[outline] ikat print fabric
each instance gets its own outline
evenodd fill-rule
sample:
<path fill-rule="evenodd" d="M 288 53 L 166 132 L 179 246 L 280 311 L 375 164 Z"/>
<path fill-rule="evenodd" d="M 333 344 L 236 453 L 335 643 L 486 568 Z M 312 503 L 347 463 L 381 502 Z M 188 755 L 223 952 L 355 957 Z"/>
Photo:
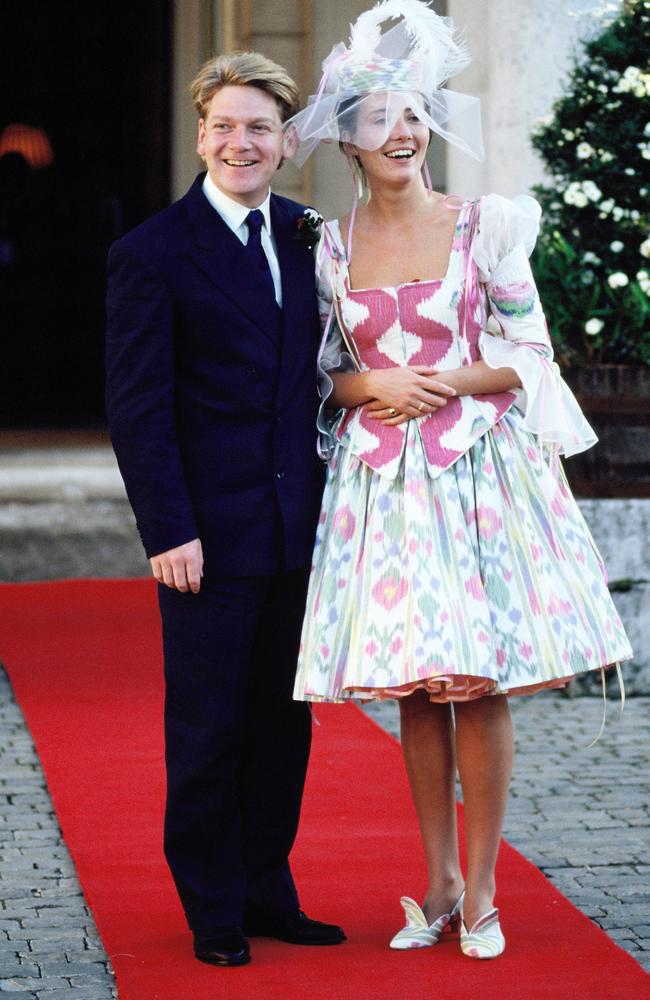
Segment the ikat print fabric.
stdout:
<path fill-rule="evenodd" d="M 321 357 L 323 408 L 319 417 L 323 453 L 329 456 L 327 480 L 316 540 L 294 696 L 299 700 L 322 701 L 400 697 L 422 687 L 433 701 L 463 700 L 495 693 L 521 694 L 564 685 L 571 677 L 631 657 L 632 652 L 607 588 L 605 568 L 557 460 L 557 450 L 582 450 L 596 439 L 552 362 L 552 349 L 528 261 L 540 214 L 493 195 L 460 209 L 447 274 L 441 280 L 417 282 L 393 288 L 351 289 L 338 225 L 328 224 L 318 258 L 322 313 L 331 319 Z M 438 412 L 392 429 L 369 420 L 361 408 L 329 416 L 326 407 L 332 384 L 328 370 L 429 363 L 442 370 L 483 358 L 494 367 L 505 365 L 516 368 L 524 390 L 454 399 Z"/>

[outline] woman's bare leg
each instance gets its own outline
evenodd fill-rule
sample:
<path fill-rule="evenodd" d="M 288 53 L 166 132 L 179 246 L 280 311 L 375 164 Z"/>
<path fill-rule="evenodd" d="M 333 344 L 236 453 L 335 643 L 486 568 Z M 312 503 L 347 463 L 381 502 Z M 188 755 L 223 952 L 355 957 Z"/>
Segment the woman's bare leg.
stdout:
<path fill-rule="evenodd" d="M 463 793 L 468 862 L 464 911 L 465 923 L 468 928 L 494 906 L 495 882 L 494 870 L 502 831 L 514 754 L 511 717 L 507 698 L 503 696 L 486 696 L 474 701 L 455 703 L 456 735 L 456 755 Z"/>
<path fill-rule="evenodd" d="M 402 748 L 425 851 L 428 874 L 428 887 L 422 908 L 430 922 L 450 910 L 457 900 L 463 888 L 463 881 L 459 863 L 456 816 L 454 732 L 451 705 L 430 703 L 424 690 L 400 699 L 401 735 Z"/>

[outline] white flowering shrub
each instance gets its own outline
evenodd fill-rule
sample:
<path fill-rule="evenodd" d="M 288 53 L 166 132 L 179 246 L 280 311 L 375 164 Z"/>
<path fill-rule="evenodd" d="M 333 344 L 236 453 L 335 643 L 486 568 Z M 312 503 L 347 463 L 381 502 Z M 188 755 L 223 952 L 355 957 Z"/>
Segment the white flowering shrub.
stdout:
<path fill-rule="evenodd" d="M 566 92 L 553 106 L 551 114 L 537 125 L 532 142 L 544 161 L 551 181 L 534 189 L 543 207 L 542 229 L 533 265 L 559 362 L 566 366 L 588 362 L 650 364 L 650 0 L 636 0 L 608 21 L 599 34 L 585 44 L 570 73 Z"/>

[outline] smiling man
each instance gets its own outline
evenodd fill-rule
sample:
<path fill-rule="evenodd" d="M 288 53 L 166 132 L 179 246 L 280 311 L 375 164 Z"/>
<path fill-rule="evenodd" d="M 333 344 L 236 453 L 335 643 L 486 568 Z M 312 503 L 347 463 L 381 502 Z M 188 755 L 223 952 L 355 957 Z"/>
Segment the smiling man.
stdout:
<path fill-rule="evenodd" d="M 199 117 L 197 149 L 207 166 L 185 197 L 114 244 L 108 265 L 107 402 L 113 444 L 159 592 L 166 687 L 165 720 L 167 780 L 165 852 L 194 940 L 195 957 L 215 965 L 242 965 L 250 960 L 247 936 L 266 935 L 297 944 L 335 944 L 345 939 L 340 928 L 307 918 L 301 910 L 287 859 L 297 827 L 310 741 L 310 710 L 291 695 L 323 477 L 315 448 L 316 391 L 315 376 L 319 332 L 312 253 L 295 239 L 304 206 L 270 194 L 270 183 L 286 152 L 282 124 L 297 110 L 298 90 L 286 71 L 257 53 L 235 53 L 209 60 L 191 86 Z"/>

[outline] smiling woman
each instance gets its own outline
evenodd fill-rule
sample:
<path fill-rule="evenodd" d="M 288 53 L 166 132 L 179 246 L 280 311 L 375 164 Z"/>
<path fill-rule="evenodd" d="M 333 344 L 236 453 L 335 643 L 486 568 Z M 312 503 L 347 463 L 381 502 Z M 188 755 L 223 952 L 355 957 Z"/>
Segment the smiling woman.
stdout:
<path fill-rule="evenodd" d="M 419 170 L 423 166 L 426 153 L 432 137 L 432 131 L 423 124 L 418 107 L 423 103 L 419 99 L 414 109 L 398 95 L 387 91 L 363 95 L 362 100 L 352 98 L 342 102 L 339 111 L 341 138 L 339 146 L 347 156 L 361 192 L 367 189 L 367 177 L 362 161 L 361 150 L 379 150 L 386 142 L 392 130 L 399 121 L 404 122 L 401 131 L 411 132 L 411 143 L 388 151 L 381 149 L 381 155 L 393 160 L 411 160 L 416 156 Z M 417 156 L 418 148 L 424 148 L 424 156 Z"/>
<path fill-rule="evenodd" d="M 442 87 L 470 59 L 452 24 L 417 0 L 384 0 L 353 24 L 349 46 L 334 46 L 317 93 L 293 122 L 302 161 L 320 140 L 338 139 L 364 175 L 369 195 L 343 219 L 326 223 L 317 262 L 325 330 L 321 352 L 323 456 L 329 461 L 304 620 L 295 698 L 314 702 L 394 698 L 399 700 L 403 751 L 424 842 L 429 881 L 422 905 L 402 897 L 407 922 L 390 943 L 397 950 L 436 944 L 445 928 L 460 924 L 460 950 L 471 958 L 494 958 L 505 949 L 495 898 L 495 866 L 513 756 L 508 696 L 563 686 L 570 678 L 629 657 L 630 647 L 609 594 L 601 562 L 557 462 L 557 453 L 572 454 L 589 446 L 594 436 L 551 363 L 552 351 L 528 260 L 536 235 L 540 209 L 529 197 L 510 201 L 495 194 L 461 202 L 428 189 L 421 171 L 431 131 L 478 157 L 482 150 L 478 101 Z M 454 795 L 456 760 L 465 796 L 468 864 L 464 880 L 459 863 Z"/>
<path fill-rule="evenodd" d="M 413 125 L 419 124 L 429 137 L 430 133 L 424 119 L 425 115 L 423 99 L 415 95 L 401 95 L 388 91 L 368 93 L 354 106 L 355 126 L 354 130 L 346 133 L 346 139 L 366 150 L 377 150 L 386 143 L 395 125 L 401 118 Z"/>

